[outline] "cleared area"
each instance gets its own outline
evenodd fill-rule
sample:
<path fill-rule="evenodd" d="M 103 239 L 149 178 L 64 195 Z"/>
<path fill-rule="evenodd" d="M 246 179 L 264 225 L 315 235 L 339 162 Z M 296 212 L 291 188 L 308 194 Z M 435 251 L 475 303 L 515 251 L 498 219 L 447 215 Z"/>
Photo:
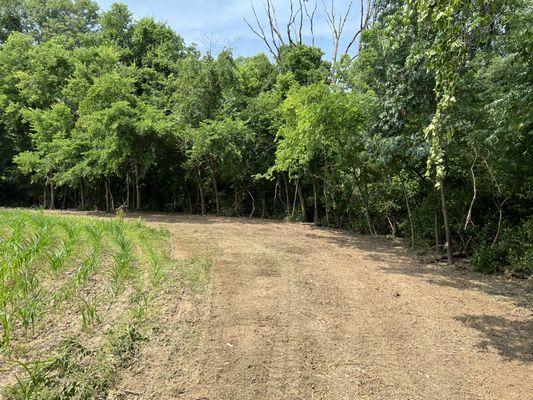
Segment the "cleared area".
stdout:
<path fill-rule="evenodd" d="M 212 259 L 211 280 L 202 301 L 176 308 L 167 307 L 167 324 L 161 328 L 160 338 L 146 345 L 137 363 L 125 371 L 117 388 L 117 398 L 255 399 L 531 399 L 533 392 L 533 330 L 530 283 L 486 277 L 464 270 L 450 269 L 443 265 L 419 265 L 400 244 L 387 239 L 348 235 L 339 231 L 320 229 L 302 225 L 243 219 L 157 215 L 143 215 L 149 224 L 170 230 L 174 256 L 185 258 L 208 255 Z"/>

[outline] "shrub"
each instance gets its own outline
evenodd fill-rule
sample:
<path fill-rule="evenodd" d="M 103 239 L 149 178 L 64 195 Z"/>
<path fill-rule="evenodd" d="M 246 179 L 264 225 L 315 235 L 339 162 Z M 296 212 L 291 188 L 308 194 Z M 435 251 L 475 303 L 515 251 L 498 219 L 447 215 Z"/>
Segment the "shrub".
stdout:
<path fill-rule="evenodd" d="M 499 239 L 494 245 L 486 243 L 479 245 L 475 250 L 471 260 L 478 271 L 485 273 L 504 273 L 515 276 L 526 278 L 533 276 L 533 218 L 529 218 L 521 226 L 510 228 L 508 227 L 504 228 Z"/>

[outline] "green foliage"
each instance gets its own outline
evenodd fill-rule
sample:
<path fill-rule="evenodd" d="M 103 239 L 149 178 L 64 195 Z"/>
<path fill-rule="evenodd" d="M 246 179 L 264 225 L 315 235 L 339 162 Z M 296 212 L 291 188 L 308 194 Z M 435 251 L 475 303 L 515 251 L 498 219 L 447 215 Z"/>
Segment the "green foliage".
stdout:
<path fill-rule="evenodd" d="M 472 262 L 479 271 L 486 273 L 505 273 L 527 278 L 533 274 L 533 219 L 530 218 L 521 225 L 518 229 L 509 227 L 505 228 L 502 233 L 500 240 L 493 244 L 484 243 L 477 247 L 472 257 Z"/>
<path fill-rule="evenodd" d="M 516 232 L 531 215 L 533 172 L 532 153 L 533 100 L 531 62 L 533 14 L 528 0 L 495 1 L 379 0 L 372 20 L 362 33 L 357 57 L 344 56 L 331 66 L 320 48 L 302 43 L 283 44 L 275 61 L 262 54 L 234 59 L 231 49 L 202 54 L 164 23 L 146 17 L 135 20 L 125 4 L 115 4 L 100 14 L 92 0 L 28 0 L 19 2 L 3 1 L 0 8 L 0 203 L 74 207 L 89 209 L 142 209 L 302 219 L 373 234 L 382 233 L 409 238 L 410 244 L 439 252 L 444 246 L 443 204 L 437 188 L 444 187 L 450 245 L 456 252 L 488 257 L 486 270 L 502 271 L 500 264 L 520 265 L 503 251 L 502 261 L 490 261 L 507 232 Z M 82 283 L 100 255 L 96 255 L 76 275 Z M 67 252 L 53 256 L 58 272 L 70 257 Z"/>

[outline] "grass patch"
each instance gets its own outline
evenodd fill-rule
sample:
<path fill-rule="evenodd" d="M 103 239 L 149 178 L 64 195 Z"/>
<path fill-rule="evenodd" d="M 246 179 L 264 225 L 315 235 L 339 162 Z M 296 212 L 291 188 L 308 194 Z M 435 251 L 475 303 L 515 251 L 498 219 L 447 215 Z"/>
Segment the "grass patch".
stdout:
<path fill-rule="evenodd" d="M 179 261 L 179 270 L 182 278 L 188 286 L 195 290 L 202 290 L 209 281 L 209 275 L 212 264 L 211 258 L 208 256 L 200 256 L 189 259 Z"/>

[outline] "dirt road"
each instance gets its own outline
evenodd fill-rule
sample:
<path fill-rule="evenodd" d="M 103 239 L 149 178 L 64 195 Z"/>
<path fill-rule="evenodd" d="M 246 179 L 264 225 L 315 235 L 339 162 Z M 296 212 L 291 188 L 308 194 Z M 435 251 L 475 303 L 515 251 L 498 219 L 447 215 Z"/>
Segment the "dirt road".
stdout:
<path fill-rule="evenodd" d="M 144 216 L 150 223 L 168 228 L 172 235 L 173 250 L 176 256 L 187 257 L 208 252 L 213 261 L 211 280 L 201 303 L 170 309 L 161 335 L 144 349 L 139 363 L 126 373 L 121 384 L 123 398 L 184 399 L 351 399 L 533 399 L 533 322 L 527 284 L 485 277 L 440 265 L 426 266 L 417 264 L 401 246 L 388 239 L 353 236 L 341 232 L 300 225 L 240 219 L 159 216 Z"/>

